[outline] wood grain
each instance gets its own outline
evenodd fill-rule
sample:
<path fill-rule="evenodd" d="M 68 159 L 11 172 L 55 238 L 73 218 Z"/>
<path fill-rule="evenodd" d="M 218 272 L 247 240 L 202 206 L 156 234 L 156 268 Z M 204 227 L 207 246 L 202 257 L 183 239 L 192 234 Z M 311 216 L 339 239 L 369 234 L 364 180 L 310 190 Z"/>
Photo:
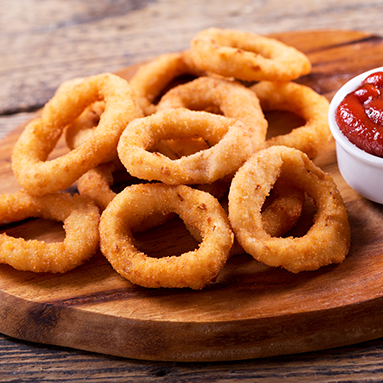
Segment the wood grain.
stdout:
<path fill-rule="evenodd" d="M 334 176 L 348 207 L 353 237 L 351 252 L 343 265 L 324 268 L 317 272 L 292 275 L 282 270 L 268 268 L 243 255 L 231 259 L 216 282 L 200 292 L 184 290 L 147 290 L 132 285 L 118 276 L 99 253 L 85 265 L 61 276 L 45 275 L 19 272 L 5 265 L 0 268 L 0 331 L 13 337 L 40 343 L 47 343 L 131 358 L 154 360 L 195 361 L 234 360 L 308 351 L 340 346 L 382 337 L 382 313 L 375 309 L 382 304 L 381 276 L 378 272 L 381 266 L 381 241 L 382 207 L 362 199 L 346 185 L 337 171 L 334 145 L 332 142 L 326 151 L 315 162 Z M 307 33 L 287 33 L 276 36 L 306 52 L 314 64 L 312 73 L 299 80 L 330 98 L 341 85 L 355 74 L 379 65 L 382 58 L 382 42 L 380 37 L 358 32 L 320 31 Z M 139 245 L 151 252 L 166 252 L 169 246 L 163 235 L 167 233 L 177 248 L 183 248 L 188 240 L 182 226 L 173 221 L 170 225 L 139 239 Z M 22 126 L 1 142 L 0 170 L 2 179 L 1 192 L 17 190 L 17 185 L 10 170 L 9 159 L 11 149 L 21 130 Z M 44 227 L 37 230 L 34 222 L 27 222 L 6 231 L 15 235 L 33 235 L 39 238 L 52 236 Z M 120 76 L 129 77 L 134 67 L 119 72 Z M 52 235 L 60 234 L 60 228 L 55 228 Z"/>

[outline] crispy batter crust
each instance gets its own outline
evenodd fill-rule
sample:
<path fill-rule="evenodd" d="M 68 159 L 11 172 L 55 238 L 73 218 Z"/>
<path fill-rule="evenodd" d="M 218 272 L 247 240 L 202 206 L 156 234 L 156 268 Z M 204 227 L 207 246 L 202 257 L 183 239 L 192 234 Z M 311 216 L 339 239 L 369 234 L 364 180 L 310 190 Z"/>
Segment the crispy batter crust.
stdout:
<path fill-rule="evenodd" d="M 328 115 L 329 103 L 327 99 L 317 93 L 312 89 L 306 86 L 292 82 L 281 83 L 275 82 L 262 81 L 250 88 L 258 95 L 263 111 L 276 110 L 280 110 L 289 111 L 301 117 L 305 120 L 305 124 L 297 128 L 293 129 L 290 133 L 274 137 L 266 141 L 266 147 L 277 145 L 283 145 L 301 150 L 311 158 L 313 158 L 321 152 L 329 142 L 331 134 L 328 124 Z"/>
<path fill-rule="evenodd" d="M 194 36 L 191 42 L 191 56 L 196 65 L 203 70 L 225 76 L 247 81 L 260 81 L 264 80 L 277 81 L 289 81 L 309 73 L 311 69 L 311 65 L 309 59 L 302 53 L 294 48 L 283 43 L 273 38 L 236 30 L 214 28 L 210 28 L 200 32 Z"/>
<path fill-rule="evenodd" d="M 9 236 L 5 233 L 0 234 L 0 263 L 6 263 L 18 270 L 38 272 L 64 273 L 84 263 L 97 251 L 99 243 L 99 233 L 98 228 L 100 215 L 97 207 L 90 199 L 77 195 L 71 195 L 67 193 L 57 193 L 38 197 L 30 195 L 23 191 L 12 194 L 4 194 L 0 196 L 0 221 L 14 222 L 32 217 L 36 217 L 60 221 L 64 222 L 65 238 L 63 242 L 47 243 L 36 240 L 26 240 Z"/>
<path fill-rule="evenodd" d="M 131 282 L 145 287 L 156 288 L 160 287 L 201 289 L 216 277 L 227 261 L 234 237 L 225 212 L 216 199 L 209 194 L 183 185 L 173 186 L 158 183 L 154 184 L 142 184 L 130 186 L 116 196 L 102 214 L 100 224 L 100 238 L 101 250 L 116 271 Z M 197 249 L 178 256 L 153 258 L 135 249 L 132 230 L 155 212 L 160 212 L 166 215 L 173 212 L 179 215 L 184 222 L 201 232 L 202 241 Z"/>
<path fill-rule="evenodd" d="M 33 195 L 42 195 L 64 190 L 72 185 L 82 174 L 98 165 L 115 152 L 119 138 L 124 128 L 135 116 L 136 108 L 132 90 L 127 81 L 115 75 L 109 74 L 103 74 L 89 77 L 82 81 L 62 88 L 55 95 L 44 107 L 41 118 L 36 119 L 29 123 L 15 144 L 12 155 L 12 169 L 21 187 Z M 56 145 L 63 132 L 64 128 L 80 115 L 86 107 L 101 99 L 105 100 L 105 110 L 101 117 L 100 121 L 91 138 L 82 145 L 66 154 L 52 160 L 48 160 L 49 155 Z"/>
<path fill-rule="evenodd" d="M 340 194 L 331 176 L 325 173 L 320 169 L 303 153 L 295 149 L 282 146 L 274 146 L 257 153 L 239 170 L 233 180 L 229 193 L 229 219 L 239 243 L 244 249 L 256 259 L 270 266 L 279 266 L 295 273 L 306 270 L 315 270 L 322 266 L 342 262 L 349 250 L 350 244 L 350 230 L 347 211 Z M 262 222 L 261 208 L 272 187 L 281 173 L 296 187 L 301 188 L 314 200 L 317 210 L 314 219 L 314 223 L 305 236 L 283 238 L 271 236 L 265 229 Z"/>
<path fill-rule="evenodd" d="M 132 121 L 122 134 L 117 148 L 119 158 L 130 174 L 141 179 L 162 181 L 167 184 L 194 184 L 211 183 L 235 172 L 254 151 L 250 130 L 245 129 L 242 122 L 218 115 L 200 111 L 193 111 L 183 108 L 170 109 L 166 108 L 150 116 Z M 190 137 L 202 137 L 212 145 L 208 149 L 173 160 L 157 152 L 149 151 L 156 143 L 164 139 Z"/>
<path fill-rule="evenodd" d="M 240 83 L 227 79 L 203 76 L 190 82 L 178 86 L 168 91 L 162 98 L 158 106 L 158 110 L 169 108 L 186 108 L 191 110 L 208 111 L 214 111 L 227 117 L 241 121 L 250 132 L 254 146 L 254 151 L 262 149 L 265 141 L 267 128 L 267 122 L 265 118 L 256 94 Z"/>

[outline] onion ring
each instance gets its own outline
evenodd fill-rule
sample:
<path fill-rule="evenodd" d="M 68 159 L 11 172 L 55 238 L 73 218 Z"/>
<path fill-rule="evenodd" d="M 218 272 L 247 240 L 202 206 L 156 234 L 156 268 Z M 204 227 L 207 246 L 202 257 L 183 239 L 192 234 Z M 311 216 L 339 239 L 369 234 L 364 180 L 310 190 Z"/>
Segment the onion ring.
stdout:
<path fill-rule="evenodd" d="M 228 29 L 209 28 L 195 35 L 191 42 L 191 56 L 196 66 L 205 71 L 215 73 L 227 77 L 231 77 L 242 80 L 249 81 L 259 81 L 263 80 L 278 81 L 289 81 L 311 72 L 311 64 L 308 58 L 304 54 L 292 47 L 272 38 L 246 32 Z"/>
<path fill-rule="evenodd" d="M 125 189 L 115 197 L 102 214 L 100 222 L 100 247 L 102 252 L 114 268 L 119 274 L 133 283 L 144 287 L 155 288 L 163 287 L 170 288 L 184 288 L 201 289 L 214 279 L 222 269 L 227 261 L 234 237 L 225 212 L 216 199 L 209 194 L 184 185 L 174 186 L 156 183 L 135 185 Z M 154 212 L 160 212 L 164 214 L 175 213 L 187 224 L 196 228 L 201 232 L 202 241 L 197 249 L 178 256 L 156 258 L 150 257 L 138 250 L 134 245 L 134 240 L 131 229 Z"/>
<path fill-rule="evenodd" d="M 323 266 L 333 263 L 341 263 L 349 251 L 350 243 L 350 230 L 347 211 L 341 196 L 331 176 L 325 173 L 319 168 L 303 153 L 295 149 L 282 146 L 274 146 L 256 153 L 246 163 L 235 175 L 229 193 L 229 219 L 237 239 L 243 249 L 257 260 L 273 267 L 282 267 L 294 273 L 309 270 L 315 270 Z M 317 209 L 313 225 L 303 237 L 272 237 L 263 228 L 261 209 L 267 195 L 281 173 L 297 188 L 301 188 L 314 200 Z"/>
<path fill-rule="evenodd" d="M 11 194 L 0 195 L 0 222 L 16 222 L 32 217 L 37 217 L 64 222 L 65 238 L 63 242 L 47 243 L 42 241 L 11 237 L 4 233 L 0 234 L 0 263 L 5 263 L 18 270 L 38 272 L 64 273 L 82 264 L 94 255 L 99 245 L 99 232 L 98 228 L 100 216 L 99 211 L 95 204 L 88 198 L 67 193 L 59 193 L 36 197 L 22 191 Z"/>
<path fill-rule="evenodd" d="M 67 145 L 72 150 L 82 145 L 85 141 L 89 139 L 95 127 L 99 124 L 101 116 L 105 109 L 105 101 L 96 101 L 85 109 L 80 116 L 75 119 L 72 123 L 65 127 L 65 137 Z"/>
<path fill-rule="evenodd" d="M 242 122 L 218 115 L 200 111 L 193 111 L 182 108 L 164 109 L 150 116 L 135 120 L 130 123 L 121 136 L 117 149 L 119 158 L 130 174 L 140 179 L 161 181 L 167 184 L 192 184 L 211 183 L 235 172 L 254 151 L 254 147 L 249 130 L 245 129 Z M 202 137 L 213 145 L 209 149 L 175 160 L 169 158 L 157 152 L 152 153 L 147 150 L 160 140 L 173 138 L 194 137 L 192 136 Z"/>
<path fill-rule="evenodd" d="M 184 108 L 201 111 L 218 110 L 226 117 L 235 119 L 244 123 L 245 127 L 251 131 L 254 143 L 254 152 L 264 147 L 264 143 L 266 136 L 267 126 L 267 122 L 264 116 L 257 96 L 250 90 L 241 84 L 237 82 L 219 78 L 203 76 L 185 84 L 180 85 L 168 91 L 162 98 L 158 105 L 157 110 L 168 108 Z"/>
<path fill-rule="evenodd" d="M 146 64 L 142 65 L 131 79 L 130 83 L 138 99 L 138 102 L 143 111 L 146 116 L 156 112 L 156 100 L 161 94 L 166 92 L 166 91 L 174 79 L 183 75 L 200 76 L 203 72 L 196 68 L 191 60 L 189 51 L 185 51 L 180 53 L 172 53 L 164 54 L 151 61 Z"/>
<path fill-rule="evenodd" d="M 280 110 L 289 111 L 303 118 L 306 121 L 304 125 L 294 129 L 289 133 L 284 135 L 280 135 L 271 138 L 266 141 L 266 147 L 277 145 L 282 145 L 295 148 L 302 151 L 312 158 L 318 155 L 328 143 L 331 137 L 331 133 L 328 124 L 328 113 L 329 103 L 327 99 L 317 93 L 312 89 L 306 86 L 291 82 L 281 83 L 263 81 L 249 88 L 256 93 L 260 101 L 261 106 L 264 111 L 275 110 Z"/>
<path fill-rule="evenodd" d="M 16 143 L 12 155 L 12 169 L 20 186 L 33 195 L 42 195 L 67 189 L 83 174 L 103 161 L 115 152 L 120 135 L 127 125 L 135 116 L 136 107 L 132 90 L 126 80 L 111 74 L 103 74 L 87 78 L 79 84 L 65 87 L 62 91 L 57 92 L 53 98 L 44 106 L 41 117 L 34 120 L 28 124 Z M 55 159 L 48 160 L 49 155 L 56 145 L 65 127 L 78 117 L 87 106 L 101 99 L 105 99 L 105 110 L 92 137 L 79 147 Z"/>

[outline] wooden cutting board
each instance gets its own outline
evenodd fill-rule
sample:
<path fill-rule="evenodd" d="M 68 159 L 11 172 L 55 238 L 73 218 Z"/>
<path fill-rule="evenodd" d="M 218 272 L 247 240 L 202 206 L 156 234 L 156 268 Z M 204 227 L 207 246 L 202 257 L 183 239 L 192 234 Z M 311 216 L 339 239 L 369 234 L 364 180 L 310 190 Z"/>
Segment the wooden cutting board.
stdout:
<path fill-rule="evenodd" d="M 130 358 L 164 361 L 226 361 L 297 353 L 341 346 L 383 337 L 383 206 L 365 200 L 348 187 L 338 172 L 334 142 L 330 142 L 326 151 L 316 159 L 316 163 L 333 176 L 342 194 L 348 209 L 352 233 L 352 246 L 347 259 L 340 265 L 332 265 L 313 272 L 305 272 L 295 275 L 281 269 L 266 267 L 245 254 L 231 258 L 216 281 L 201 291 L 166 289 L 147 289 L 132 285 L 117 274 L 99 252 L 84 265 L 64 275 L 38 274 L 17 271 L 6 265 L 0 265 L 0 331 L 6 335 L 29 341 L 63 346 Z M 381 37 L 354 31 L 307 31 L 273 35 L 307 53 L 313 64 L 312 73 L 299 80 L 330 99 L 341 85 L 356 74 L 383 65 L 383 41 Z M 145 233 L 137 237 L 139 247 L 152 255 L 179 254 L 195 245 L 179 220 L 173 220 L 163 227 Z M 50 241 L 63 239 L 62 227 L 43 220 L 29 220 L 7 227 L 6 232 L 13 235 Z M 12 147 L 22 130 L 23 125 L 0 142 L 0 192 L 12 192 L 19 189 L 9 166 Z M 132 66 L 118 73 L 128 79 L 137 68 Z M 62 144 L 55 153 L 66 151 Z"/>

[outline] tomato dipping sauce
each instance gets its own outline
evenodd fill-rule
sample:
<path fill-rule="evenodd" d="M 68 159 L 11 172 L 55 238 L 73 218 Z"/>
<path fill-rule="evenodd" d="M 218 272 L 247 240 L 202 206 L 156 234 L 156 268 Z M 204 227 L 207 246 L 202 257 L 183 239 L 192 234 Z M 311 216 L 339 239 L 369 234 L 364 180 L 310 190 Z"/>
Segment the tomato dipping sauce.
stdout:
<path fill-rule="evenodd" d="M 335 114 L 335 119 L 339 128 L 346 137 L 356 146 L 368 153 L 379 157 L 383 157 L 383 71 L 371 74 L 366 78 L 356 90 L 346 95 L 337 108 Z"/>

